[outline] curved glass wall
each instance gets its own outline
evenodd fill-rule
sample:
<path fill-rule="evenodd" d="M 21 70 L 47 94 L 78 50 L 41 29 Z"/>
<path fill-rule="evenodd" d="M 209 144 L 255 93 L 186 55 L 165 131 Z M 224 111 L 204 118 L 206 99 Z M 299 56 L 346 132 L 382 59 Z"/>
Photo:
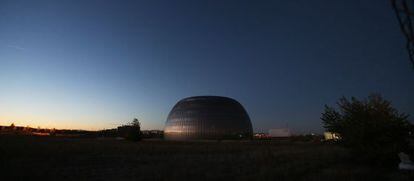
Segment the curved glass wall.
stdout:
<path fill-rule="evenodd" d="M 249 116 L 240 103 L 231 98 L 214 96 L 200 96 L 196 97 L 192 97 L 186 98 L 178 102 L 173 108 L 169 114 L 164 129 L 164 137 L 168 140 L 184 140 L 207 139 L 248 139 L 252 137 L 252 127 Z"/>

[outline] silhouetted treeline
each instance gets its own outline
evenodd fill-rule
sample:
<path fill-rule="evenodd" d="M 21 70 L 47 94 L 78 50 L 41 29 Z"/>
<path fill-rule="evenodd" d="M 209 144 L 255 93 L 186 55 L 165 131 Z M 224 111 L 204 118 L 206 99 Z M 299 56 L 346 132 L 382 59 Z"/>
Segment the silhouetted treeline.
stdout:
<path fill-rule="evenodd" d="M 87 138 L 104 137 L 121 137 L 125 138 L 129 132 L 127 131 L 131 131 L 135 129 L 127 128 L 130 126 L 121 126 L 117 128 L 100 130 L 98 131 L 76 130 L 62 129 L 57 129 L 37 128 L 18 126 L 10 125 L 12 126 L 0 126 L 0 135 L 21 135 L 44 136 L 48 136 L 71 137 Z M 146 130 L 140 131 L 136 134 L 139 134 L 140 138 L 163 138 L 163 131 L 159 130 Z"/>

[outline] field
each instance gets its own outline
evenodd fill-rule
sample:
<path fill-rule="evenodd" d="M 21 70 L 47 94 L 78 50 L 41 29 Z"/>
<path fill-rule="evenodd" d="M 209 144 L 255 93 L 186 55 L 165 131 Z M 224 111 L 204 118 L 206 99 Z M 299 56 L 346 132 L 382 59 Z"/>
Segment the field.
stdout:
<path fill-rule="evenodd" d="M 37 178 L 49 180 L 336 180 L 413 180 L 413 173 L 397 171 L 397 165 L 386 166 L 379 168 L 355 163 L 347 150 L 338 146 L 328 144 L 280 141 L 249 141 L 171 142 L 160 140 L 146 140 L 139 142 L 130 142 L 122 140 L 110 139 L 38 137 L 20 136 L 0 136 L 0 161 L 1 177 L 5 180 L 33 180 Z"/>

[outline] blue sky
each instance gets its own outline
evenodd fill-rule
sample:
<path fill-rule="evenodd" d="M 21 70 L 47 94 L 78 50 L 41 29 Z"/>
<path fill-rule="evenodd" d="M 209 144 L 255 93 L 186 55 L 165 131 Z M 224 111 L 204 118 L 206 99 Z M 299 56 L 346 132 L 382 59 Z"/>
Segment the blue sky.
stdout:
<path fill-rule="evenodd" d="M 256 131 L 266 131 L 270 128 L 287 126 L 297 132 L 322 132 L 320 117 L 324 104 L 333 105 L 340 96 L 366 97 L 371 92 L 380 93 L 402 112 L 414 115 L 414 73 L 404 48 L 405 43 L 389 1 L 365 2 L 355 0 L 345 1 L 181 1 L 95 1 L 85 0 L 63 1 L 42 0 L 38 1 L 0 0 L 0 124 L 5 125 L 11 124 L 63 128 L 95 129 L 110 128 L 127 122 L 136 116 L 140 119 L 144 129 L 162 129 L 169 111 L 176 102 L 185 97 L 200 95 L 229 96 L 241 102 L 248 112 Z"/>

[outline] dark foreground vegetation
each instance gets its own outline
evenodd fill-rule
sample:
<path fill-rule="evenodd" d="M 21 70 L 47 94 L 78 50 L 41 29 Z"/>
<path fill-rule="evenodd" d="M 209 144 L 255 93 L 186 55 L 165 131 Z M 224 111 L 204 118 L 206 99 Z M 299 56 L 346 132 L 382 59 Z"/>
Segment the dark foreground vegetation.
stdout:
<path fill-rule="evenodd" d="M 144 140 L 140 142 L 134 142 L 109 138 L 74 138 L 22 136 L 2 135 L 0 139 L 0 167 L 2 180 L 32 180 L 36 179 L 49 180 L 336 180 L 413 180 L 414 176 L 413 172 L 404 172 L 397 170 L 397 165 L 373 166 L 367 163 L 361 163 L 344 148 L 329 144 L 292 141 L 273 141 L 269 140 L 253 141 L 170 142 L 161 140 Z"/>
<path fill-rule="evenodd" d="M 389 164 L 395 162 L 395 155 L 400 152 L 404 152 L 413 156 L 414 147 L 412 143 L 414 139 L 414 127 L 408 119 L 409 115 L 400 112 L 392 106 L 391 101 L 386 100 L 379 94 L 371 94 L 368 98 L 360 100 L 354 97 L 349 99 L 344 97 L 339 100 L 337 104 L 337 109 L 329 106 L 325 106 L 325 110 L 321 118 L 327 131 L 337 133 L 341 139 L 337 140 L 352 151 L 354 155 L 363 155 L 363 158 L 373 163 L 382 164 L 386 163 Z"/>

